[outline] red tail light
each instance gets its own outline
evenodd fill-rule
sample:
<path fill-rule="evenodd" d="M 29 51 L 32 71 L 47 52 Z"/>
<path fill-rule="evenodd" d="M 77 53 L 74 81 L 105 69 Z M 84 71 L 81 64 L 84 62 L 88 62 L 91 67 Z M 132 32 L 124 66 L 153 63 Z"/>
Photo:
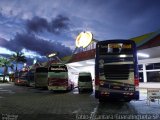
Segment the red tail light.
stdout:
<path fill-rule="evenodd" d="M 139 86 L 139 78 L 137 77 L 135 77 L 134 82 L 135 86 Z"/>

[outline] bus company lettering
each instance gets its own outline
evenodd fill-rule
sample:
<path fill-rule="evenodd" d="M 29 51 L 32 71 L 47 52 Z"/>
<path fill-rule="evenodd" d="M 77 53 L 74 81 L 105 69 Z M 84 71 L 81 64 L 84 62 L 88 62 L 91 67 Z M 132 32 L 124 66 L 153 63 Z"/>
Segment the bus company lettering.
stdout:
<path fill-rule="evenodd" d="M 51 70 L 57 70 L 57 71 L 61 70 L 65 70 L 65 68 L 51 68 Z"/>
<path fill-rule="evenodd" d="M 131 44 L 122 44 L 124 45 L 116 44 L 109 44 L 109 48 L 131 48 Z"/>
<path fill-rule="evenodd" d="M 124 45 L 116 44 L 110 44 L 106 45 L 101 45 L 101 48 L 123 48 L 130 49 L 131 48 L 131 44 L 122 44 Z"/>

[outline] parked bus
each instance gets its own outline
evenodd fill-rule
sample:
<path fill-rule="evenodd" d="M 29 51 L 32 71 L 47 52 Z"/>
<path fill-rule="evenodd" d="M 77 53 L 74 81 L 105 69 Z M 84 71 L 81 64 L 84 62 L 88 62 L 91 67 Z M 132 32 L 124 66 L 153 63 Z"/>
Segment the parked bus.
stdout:
<path fill-rule="evenodd" d="M 108 40 L 104 41 L 100 41 L 96 44 L 96 48 L 95 69 L 95 97 L 99 99 L 100 102 L 106 100 L 111 100 L 126 101 L 128 102 L 134 99 L 137 100 L 139 99 L 139 94 L 138 87 L 139 83 L 137 61 L 137 52 L 135 43 L 131 40 Z"/>
<path fill-rule="evenodd" d="M 57 91 L 61 91 L 72 90 L 74 86 L 73 82 L 70 81 L 68 77 L 68 70 L 66 65 L 64 64 L 58 63 L 56 64 L 51 64 L 48 69 L 48 89 L 50 90 Z"/>
<path fill-rule="evenodd" d="M 15 80 L 15 85 L 23 85 L 27 86 L 28 84 L 27 76 L 28 70 L 21 70 L 23 71 L 18 71 L 20 72 L 16 73 L 16 77 L 17 77 Z"/>
<path fill-rule="evenodd" d="M 34 77 L 35 83 L 35 87 L 46 88 L 48 87 L 48 68 L 44 67 L 39 67 L 37 68 L 36 68 Z"/>
<path fill-rule="evenodd" d="M 27 74 L 28 86 L 35 87 L 35 80 L 34 79 L 35 69 L 30 69 Z"/>

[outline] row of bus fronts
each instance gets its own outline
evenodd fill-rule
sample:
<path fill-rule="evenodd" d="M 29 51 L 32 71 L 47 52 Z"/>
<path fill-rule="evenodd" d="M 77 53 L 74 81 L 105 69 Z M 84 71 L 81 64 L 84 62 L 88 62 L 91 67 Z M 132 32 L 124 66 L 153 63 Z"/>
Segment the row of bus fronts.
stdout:
<path fill-rule="evenodd" d="M 138 66 L 137 61 L 137 53 L 136 46 L 134 42 L 130 40 L 108 40 L 106 41 L 99 41 L 96 45 L 95 71 L 95 98 L 98 98 L 100 102 L 106 100 L 115 100 L 126 101 L 128 102 L 132 100 L 138 100 L 139 98 L 139 93 L 138 89 L 139 83 Z M 68 71 L 66 65 L 62 64 L 56 65 L 58 64 L 54 64 L 47 68 L 32 70 L 25 72 L 19 73 L 19 79 L 15 80 L 15 84 L 25 84 L 29 86 L 42 87 L 46 87 L 50 90 L 69 90 L 73 89 L 73 84 L 68 78 Z"/>
<path fill-rule="evenodd" d="M 66 65 L 62 64 L 53 64 L 48 68 L 42 67 L 38 67 L 35 69 L 31 69 L 28 71 L 23 71 L 17 72 L 15 80 L 15 85 L 22 85 L 31 86 L 37 88 L 46 88 L 50 90 L 72 90 L 74 88 L 74 84 L 68 78 L 68 71 Z"/>

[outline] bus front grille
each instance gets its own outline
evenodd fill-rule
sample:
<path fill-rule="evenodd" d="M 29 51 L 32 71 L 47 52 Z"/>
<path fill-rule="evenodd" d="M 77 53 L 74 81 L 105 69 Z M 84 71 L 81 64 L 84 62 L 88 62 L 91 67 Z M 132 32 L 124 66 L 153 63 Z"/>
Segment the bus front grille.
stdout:
<path fill-rule="evenodd" d="M 104 65 L 104 74 L 106 79 L 111 80 L 128 80 L 130 71 L 131 71 L 131 65 L 129 64 L 119 64 L 115 65 Z"/>

